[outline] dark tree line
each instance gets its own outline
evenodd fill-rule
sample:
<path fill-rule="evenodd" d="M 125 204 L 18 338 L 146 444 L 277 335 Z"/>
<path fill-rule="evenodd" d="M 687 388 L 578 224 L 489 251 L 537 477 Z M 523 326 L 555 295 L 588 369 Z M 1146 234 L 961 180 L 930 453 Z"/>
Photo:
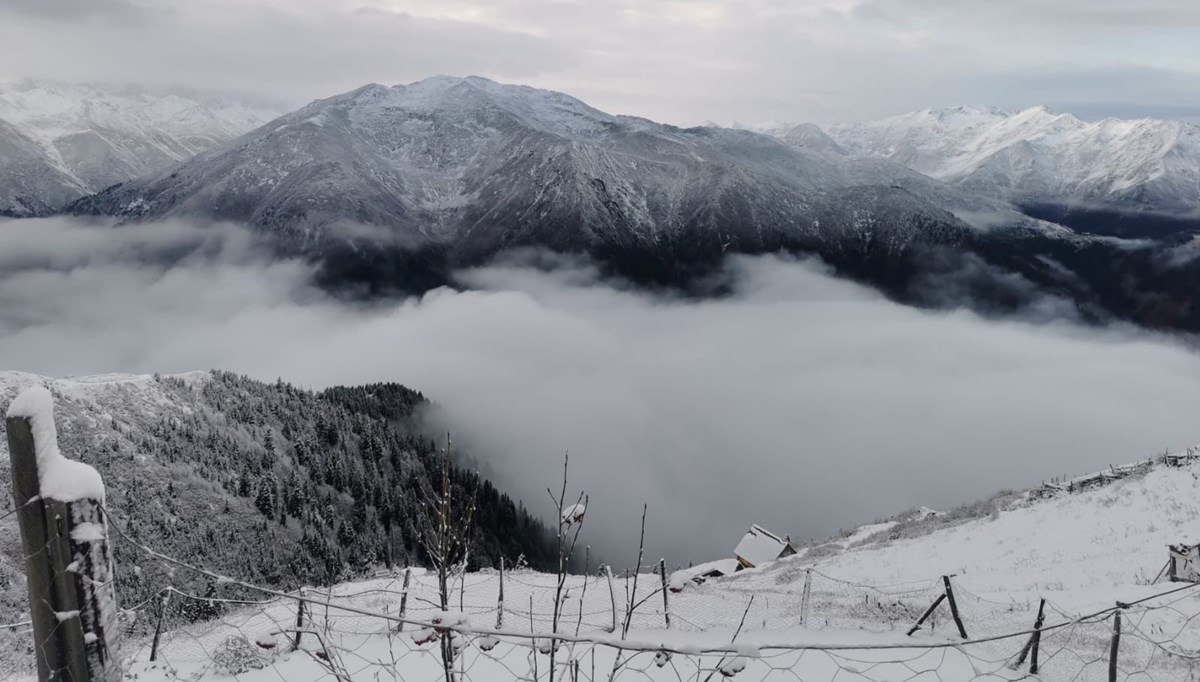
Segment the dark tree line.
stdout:
<path fill-rule="evenodd" d="M 60 401 L 60 431 L 65 450 L 96 466 L 107 481 L 111 517 L 138 541 L 170 555 L 226 575 L 287 590 L 305 584 L 328 584 L 361 575 L 379 567 L 429 564 L 419 534 L 420 518 L 428 512 L 423 491 L 440 487 L 439 444 L 420 433 L 413 419 L 426 400 L 421 394 L 398 384 L 338 387 L 315 393 L 283 382 L 265 383 L 226 372 L 216 372 L 202 381 L 156 376 L 157 387 L 170 397 L 169 404 L 148 406 L 134 399 L 122 405 L 82 406 Z M 554 561 L 553 534 L 521 505 L 474 472 L 455 466 L 450 475 L 457 499 L 476 498 L 471 547 L 471 568 L 496 565 L 503 556 L 510 566 L 522 559 L 534 568 L 549 568 Z M 218 585 L 155 561 L 116 537 L 114 547 L 122 604 L 138 604 L 168 584 L 198 596 L 249 596 L 226 584 Z M 212 617 L 216 612 L 210 603 L 177 599 L 171 613 L 186 619 Z M 94 412 L 106 414 L 98 424 Z"/>

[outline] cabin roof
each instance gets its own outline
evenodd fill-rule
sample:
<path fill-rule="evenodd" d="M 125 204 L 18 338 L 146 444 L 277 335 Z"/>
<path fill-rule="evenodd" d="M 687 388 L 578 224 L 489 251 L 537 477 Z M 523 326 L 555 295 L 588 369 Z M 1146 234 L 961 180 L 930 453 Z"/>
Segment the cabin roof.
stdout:
<path fill-rule="evenodd" d="M 734 552 L 737 557 L 751 566 L 757 566 L 780 558 L 788 547 L 790 542 L 757 525 L 752 525 L 751 527 L 738 544 Z"/>

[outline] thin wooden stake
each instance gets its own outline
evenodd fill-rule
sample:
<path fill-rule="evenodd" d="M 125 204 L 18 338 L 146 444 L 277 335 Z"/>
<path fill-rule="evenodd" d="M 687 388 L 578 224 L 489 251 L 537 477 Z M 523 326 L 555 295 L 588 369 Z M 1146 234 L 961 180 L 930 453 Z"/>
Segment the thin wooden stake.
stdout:
<path fill-rule="evenodd" d="M 163 623 L 166 614 L 171 592 L 167 589 L 164 593 L 160 601 L 157 622 L 152 642 L 152 646 L 149 660 L 152 662 L 156 661 L 158 652 Z"/>
<path fill-rule="evenodd" d="M 304 618 L 306 609 L 305 590 L 302 586 L 299 590 L 300 601 L 298 599 L 298 605 L 295 636 L 292 649 L 294 651 L 299 649 L 301 642 L 301 637 L 304 626 Z"/>
<path fill-rule="evenodd" d="M 505 565 L 504 558 L 501 556 L 499 570 L 499 589 L 497 611 L 496 630 L 502 629 L 503 625 L 504 607 L 504 581 Z"/>
<path fill-rule="evenodd" d="M 1043 622 L 1045 599 L 1043 598 L 1040 604 L 1038 614 L 1035 620 L 1034 631 L 1030 636 L 1015 661 L 1009 665 L 1010 669 L 1015 670 L 1021 667 L 1026 661 L 1034 645 L 1036 639 L 1040 633 L 1040 629 Z M 1035 667 L 1036 663 L 1030 666 Z"/>
<path fill-rule="evenodd" d="M 403 621 L 406 615 L 408 597 L 411 575 L 411 569 L 406 565 L 402 587 L 402 593 L 399 616 L 401 621 L 397 626 L 397 631 L 402 632 L 405 624 Z"/>
<path fill-rule="evenodd" d="M 801 627 L 806 627 L 808 623 L 808 619 L 810 603 L 812 575 L 812 568 L 807 568 L 805 572 L 805 580 L 803 589 L 800 622 Z"/>
<path fill-rule="evenodd" d="M 1113 626 L 1113 633 L 1111 643 L 1109 665 L 1109 682 L 1116 682 L 1118 670 L 1118 658 L 1121 629 L 1121 610 L 1119 609 L 1114 613 Z"/>
<path fill-rule="evenodd" d="M 671 627 L 671 620 L 669 611 L 667 578 L 665 570 L 665 559 L 660 559 L 659 569 L 662 589 L 663 604 L 665 624 L 668 629 Z"/>
<path fill-rule="evenodd" d="M 945 591 L 950 607 L 952 616 L 962 640 L 969 639 L 959 613 L 951 585 L 950 576 L 943 576 Z"/>
<path fill-rule="evenodd" d="M 1030 668 L 1030 673 L 1034 675 L 1038 674 L 1040 642 L 1042 631 L 1041 629 L 1044 622 L 1044 611 L 1045 599 L 1043 598 L 1040 603 L 1038 619 L 1035 622 L 1035 631 L 1033 635 Z"/>
<path fill-rule="evenodd" d="M 907 636 L 912 636 L 916 631 L 920 629 L 923 623 L 927 620 L 946 597 L 945 593 L 943 593 L 937 597 L 937 598 L 910 629 L 907 633 Z"/>

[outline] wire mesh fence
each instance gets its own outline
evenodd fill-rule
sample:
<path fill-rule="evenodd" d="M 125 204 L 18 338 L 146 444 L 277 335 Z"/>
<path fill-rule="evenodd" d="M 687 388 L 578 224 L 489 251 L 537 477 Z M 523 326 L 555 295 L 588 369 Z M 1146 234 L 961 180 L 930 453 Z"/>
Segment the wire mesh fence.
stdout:
<path fill-rule="evenodd" d="M 1040 603 L 979 596 L 956 582 L 954 602 L 969 637 L 963 640 L 947 608 L 936 609 L 911 638 L 912 625 L 947 593 L 943 577 L 899 585 L 863 585 L 799 566 L 770 574 L 751 572 L 669 590 L 660 575 L 568 575 L 559 591 L 558 576 L 527 571 L 485 572 L 455 575 L 449 585 L 447 609 L 443 609 L 437 577 L 416 568 L 333 587 L 281 592 L 216 575 L 216 593 L 191 594 L 166 584 L 152 599 L 125 609 L 120 620 L 126 636 L 121 656 L 128 675 L 140 680 L 214 679 L 265 680 L 529 680 L 803 680 L 809 682 L 856 680 L 876 682 L 1040 679 L 1059 681 L 1200 679 L 1200 585 L 1173 585 L 1144 600 L 1082 615 L 1047 600 L 1044 627 L 1034 630 Z M 3 643 L 29 648 L 29 632 L 18 625 L 0 631 Z M 169 561 L 182 570 L 205 571 L 138 545 L 154 560 Z M 31 678 L 32 668 L 13 670 L 5 679 Z M 195 622 L 178 622 L 185 614 L 204 616 Z M 1114 646 L 1118 611 L 1122 626 Z M 171 625 L 155 634 L 163 618 Z"/>
<path fill-rule="evenodd" d="M 147 663 L 144 650 L 126 652 L 139 679 L 194 679 L 232 674 L 242 679 L 320 680 L 325 679 L 445 680 L 440 641 L 448 640 L 454 680 L 667 680 L 735 678 L 749 680 L 1011 680 L 1031 677 L 1028 658 L 1019 661 L 1020 653 L 1034 634 L 1029 628 L 965 641 L 926 634 L 910 640 L 902 632 L 830 629 L 753 630 L 746 627 L 758 596 L 743 605 L 740 624 L 723 623 L 710 630 L 631 630 L 623 639 L 620 634 L 561 628 L 557 638 L 544 631 L 520 632 L 488 626 L 495 610 L 472 615 L 431 612 L 427 622 L 344 611 L 345 606 L 380 608 L 382 614 L 394 613 L 393 593 L 371 589 L 309 595 L 307 623 L 297 625 L 298 602 L 284 597 L 257 606 L 244 606 L 215 620 L 172 631 L 165 636 L 157 663 Z M 1198 677 L 1195 620 L 1200 611 L 1200 599 L 1193 589 L 1153 601 L 1120 609 L 1123 627 L 1113 667 L 1114 610 L 1049 623 L 1040 635 L 1037 680 L 1186 680 Z M 245 677 L 262 670 L 264 677 Z"/>
<path fill-rule="evenodd" d="M 809 682 L 931 680 L 1200 680 L 1200 585 L 1175 584 L 1139 601 L 1084 615 L 1054 601 L 975 594 L 964 581 L 940 577 L 894 585 L 854 583 L 799 564 L 767 572 L 748 571 L 717 579 L 678 582 L 653 573 L 611 575 L 604 571 L 562 577 L 527 570 L 485 571 L 451 576 L 445 609 L 436 576 L 421 569 L 400 569 L 359 582 L 282 592 L 209 572 L 135 541 L 114 523 L 115 540 L 173 568 L 152 596 L 120 611 L 121 659 L 128 676 L 144 681 L 233 677 L 242 680 L 530 680 L 805 680 Z M 1 680 L 34 679 L 33 636 L 28 622 L 0 624 Z M 212 589 L 201 595 L 176 588 L 168 579 L 182 570 L 208 576 Z M 950 585 L 965 639 L 947 606 L 940 606 Z"/>

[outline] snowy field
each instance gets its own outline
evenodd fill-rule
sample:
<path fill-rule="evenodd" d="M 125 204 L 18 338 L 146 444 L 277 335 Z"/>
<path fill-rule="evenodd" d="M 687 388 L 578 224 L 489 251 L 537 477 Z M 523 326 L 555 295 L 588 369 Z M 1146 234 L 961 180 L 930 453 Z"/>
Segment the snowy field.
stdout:
<path fill-rule="evenodd" d="M 299 618 L 297 593 L 271 595 L 233 577 L 216 581 L 214 595 L 189 595 L 162 584 L 174 604 L 216 604 L 217 616 L 162 632 L 156 661 L 152 661 L 155 604 L 124 604 L 122 656 L 128 678 L 140 681 L 222 679 L 300 682 L 323 680 L 443 680 L 442 644 L 453 651 L 453 676 L 460 680 L 708 680 L 712 679 L 900 682 L 1028 679 L 1029 664 L 1016 665 L 1045 599 L 1037 679 L 1070 681 L 1109 680 L 1116 608 L 1122 613 L 1116 680 L 1200 680 L 1200 586 L 1156 581 L 1167 559 L 1167 545 L 1200 543 L 1200 462 L 1177 467 L 1162 465 L 1093 489 L 1034 500 L 1028 493 L 1001 496 L 970 514 L 926 510 L 869 524 L 761 567 L 697 583 L 679 569 L 665 579 L 654 573 L 609 576 L 597 571 L 569 577 L 559 600 L 555 576 L 522 570 L 470 572 L 454 582 L 449 613 L 438 609 L 436 580 L 421 570 L 399 571 L 303 593 L 305 614 Z M 0 680 L 33 680 L 31 641 L 27 627 L 0 628 Z M 948 575 L 966 639 L 951 618 L 950 599 L 943 600 L 920 630 L 910 637 L 907 631 L 945 592 Z M 120 531 L 109 538 L 114 544 L 130 541 Z M 161 560 L 138 546 L 146 563 Z"/>
<path fill-rule="evenodd" d="M 1007 667 L 1029 638 L 1025 636 L 962 645 L 944 603 L 927 628 L 910 638 L 904 633 L 943 590 L 940 578 L 876 589 L 805 571 L 797 560 L 668 593 L 671 628 L 666 627 L 660 579 L 651 573 L 640 576 L 631 630 L 621 639 L 627 592 L 623 575 L 610 584 L 604 576 L 572 577 L 564 598 L 559 630 L 565 638 L 556 653 L 557 678 L 671 680 L 733 677 L 749 680 L 930 680 L 1021 679 L 1026 671 Z M 442 680 L 439 644 L 427 641 L 434 630 L 340 608 L 398 617 L 403 591 L 400 575 L 338 585 L 327 595 L 314 589 L 298 651 L 292 651 L 297 617 L 295 601 L 281 598 L 258 606 L 231 607 L 221 618 L 164 634 L 158 662 L 148 662 L 150 640 L 130 641 L 125 648 L 129 671 L 139 680 L 210 679 L 230 676 L 243 680 Z M 436 582 L 431 575 L 413 576 L 405 619 L 457 623 L 464 633 L 452 637 L 460 680 L 547 679 L 556 576 L 523 571 L 505 574 L 503 617 L 498 623 L 500 576 L 495 572 L 470 574 L 458 584 L 456 610 L 446 615 L 436 609 Z M 1047 609 L 1047 630 L 1041 643 L 1041 680 L 1107 680 L 1112 616 L 1059 628 L 1083 614 L 1110 606 L 1114 592 L 1079 590 L 1059 593 Z M 1195 672 L 1184 658 L 1169 657 L 1148 644 L 1147 637 L 1187 652 L 1200 644 L 1190 619 L 1200 612 L 1200 598 L 1191 589 L 1127 609 L 1120 679 L 1187 679 Z M 966 577 L 954 578 L 958 606 L 970 639 L 985 639 L 1030 630 L 1036 614 L 1035 596 L 1005 592 L 975 593 Z M 1118 594 L 1128 601 L 1180 588 L 1170 583 L 1153 586 L 1126 585 Z M 612 634 L 614 594 L 618 625 Z M 806 579 L 810 588 L 806 612 L 804 594 Z"/>
<path fill-rule="evenodd" d="M 1041 597 L 1047 599 L 1036 680 L 1108 680 L 1115 604 L 1123 602 L 1117 680 L 1192 680 L 1200 673 L 1195 663 L 1200 645 L 1200 589 L 1177 583 L 1150 583 L 1166 562 L 1166 544 L 1200 538 L 1200 464 L 1177 468 L 1165 467 L 1097 489 L 1036 501 L 1019 496 L 992 515 L 901 539 L 888 538 L 896 523 L 878 522 L 847 535 L 834 555 L 808 550 L 769 565 L 696 584 L 676 576 L 664 606 L 661 577 L 650 572 L 639 575 L 635 596 L 632 580 L 618 574 L 611 582 L 601 573 L 569 577 L 562 601 L 554 679 L 703 680 L 716 679 L 833 681 L 998 680 L 1029 679 L 1028 664 L 1011 666 L 1030 637 Z M 435 578 L 414 568 L 402 625 L 398 620 L 405 594 L 401 572 L 336 586 L 329 592 L 311 588 L 299 648 L 294 648 L 298 604 L 288 597 L 269 598 L 260 604 L 223 604 L 220 618 L 163 633 L 158 660 L 150 663 L 151 637 L 129 637 L 123 648 L 128 674 L 140 681 L 217 679 L 310 681 L 321 680 L 436 680 L 444 677 L 436 631 L 423 624 L 450 624 L 456 679 L 477 681 L 549 679 L 556 576 L 511 570 L 502 577 L 495 571 L 472 573 L 456 583 L 449 614 L 437 610 Z M 910 638 L 905 632 L 945 590 L 941 575 L 949 575 L 968 640 L 963 644 L 944 601 L 923 629 Z M 146 631 L 152 611 L 141 608 L 139 630 Z M 629 602 L 639 603 L 622 638 Z"/>

